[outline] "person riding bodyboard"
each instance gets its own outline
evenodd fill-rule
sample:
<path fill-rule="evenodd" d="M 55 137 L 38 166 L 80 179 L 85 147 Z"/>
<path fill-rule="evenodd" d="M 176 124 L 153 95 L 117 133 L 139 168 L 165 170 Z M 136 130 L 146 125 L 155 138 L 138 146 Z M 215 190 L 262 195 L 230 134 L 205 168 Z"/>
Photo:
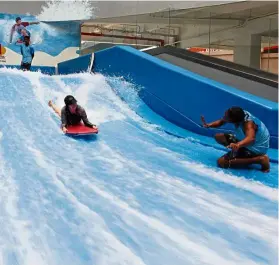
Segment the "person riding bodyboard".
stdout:
<path fill-rule="evenodd" d="M 98 127 L 94 124 L 93 124 L 88 120 L 86 112 L 84 108 L 77 104 L 77 100 L 71 95 L 69 95 L 65 97 L 64 101 L 65 105 L 61 110 L 56 106 L 53 104 L 51 100 L 47 104 L 58 114 L 61 119 L 61 128 L 64 133 L 67 133 L 67 127 L 70 125 L 76 125 L 80 124 L 81 121 L 83 121 L 84 125 L 91 128 L 96 128 Z"/>

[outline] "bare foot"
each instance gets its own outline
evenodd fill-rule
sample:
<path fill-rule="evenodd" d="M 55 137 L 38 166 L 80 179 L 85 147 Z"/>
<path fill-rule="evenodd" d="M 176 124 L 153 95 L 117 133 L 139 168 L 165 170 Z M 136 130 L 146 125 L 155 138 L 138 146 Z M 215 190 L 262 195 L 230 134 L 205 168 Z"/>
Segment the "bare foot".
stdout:
<path fill-rule="evenodd" d="M 229 160 L 224 158 L 225 157 L 220 157 L 217 162 L 217 163 L 219 167 L 224 168 L 226 169 L 230 167 L 230 163 Z"/>
<path fill-rule="evenodd" d="M 267 173 L 270 171 L 270 164 L 269 157 L 266 155 L 265 155 L 261 157 L 261 159 L 260 163 L 262 167 L 262 172 Z"/>
<path fill-rule="evenodd" d="M 51 100 L 49 100 L 48 104 L 51 108 L 53 105 L 53 104 Z"/>

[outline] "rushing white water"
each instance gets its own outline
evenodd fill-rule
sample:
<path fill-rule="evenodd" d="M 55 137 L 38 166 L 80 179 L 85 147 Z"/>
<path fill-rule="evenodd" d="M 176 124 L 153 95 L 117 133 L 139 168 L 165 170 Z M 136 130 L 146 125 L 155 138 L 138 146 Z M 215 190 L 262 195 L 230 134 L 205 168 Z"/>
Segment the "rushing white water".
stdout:
<path fill-rule="evenodd" d="M 164 132 L 165 122 L 144 105 L 138 97 L 133 85 L 116 78 L 107 79 L 101 75 L 81 74 L 51 77 L 35 72 L 24 72 L 0 68 L 0 95 L 2 108 L 0 114 L 0 216 L 0 265 L 19 264 L 67 264 L 71 265 L 88 264 L 144 264 L 148 265 L 223 264 L 277 264 L 277 198 L 278 186 L 274 181 L 278 172 L 276 165 L 272 165 L 271 174 L 262 174 L 256 170 L 246 171 L 227 171 L 216 168 L 215 161 L 223 152 L 198 143 L 205 139 L 185 131 L 185 138 L 178 138 Z M 59 119 L 47 105 L 48 99 L 53 99 L 58 106 L 62 107 L 64 97 L 68 94 L 73 94 L 87 111 L 89 119 L 98 125 L 100 132 L 97 137 L 76 139 L 63 135 L 59 127 Z M 170 129 L 177 130 L 168 123 Z"/>
<path fill-rule="evenodd" d="M 88 0 L 78 0 L 68 1 L 52 0 L 48 0 L 50 1 L 46 1 L 45 5 L 42 6 L 42 10 L 38 16 L 36 17 L 41 21 L 61 21 L 82 20 L 87 19 L 94 18 L 95 10 L 95 8 L 93 4 L 95 2 Z"/>

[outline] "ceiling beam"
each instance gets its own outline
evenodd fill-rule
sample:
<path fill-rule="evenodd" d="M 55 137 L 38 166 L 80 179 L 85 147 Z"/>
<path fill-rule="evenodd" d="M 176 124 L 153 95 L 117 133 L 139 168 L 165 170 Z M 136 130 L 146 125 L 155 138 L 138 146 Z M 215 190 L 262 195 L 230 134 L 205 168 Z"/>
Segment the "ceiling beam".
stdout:
<path fill-rule="evenodd" d="M 178 18 L 168 18 L 154 17 L 150 15 L 146 15 L 142 16 L 136 16 L 138 17 L 132 16 L 114 18 L 98 19 L 88 22 L 84 22 L 83 25 L 104 24 L 108 23 L 125 24 L 125 23 L 132 24 L 160 24 L 169 25 L 169 24 L 173 25 L 194 24 L 198 24 L 202 25 L 211 23 L 211 25 L 224 25 L 233 26 L 239 24 L 238 20 L 224 19 L 200 19 Z"/>

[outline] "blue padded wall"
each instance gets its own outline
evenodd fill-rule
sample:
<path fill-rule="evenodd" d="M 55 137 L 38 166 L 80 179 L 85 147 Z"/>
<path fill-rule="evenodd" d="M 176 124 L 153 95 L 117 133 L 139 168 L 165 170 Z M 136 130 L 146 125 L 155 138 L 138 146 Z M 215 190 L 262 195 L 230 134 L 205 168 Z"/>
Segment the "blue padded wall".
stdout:
<path fill-rule="evenodd" d="M 263 121 L 269 130 L 271 135 L 271 147 L 278 147 L 278 104 L 270 101 L 244 92 L 201 76 L 139 51 L 133 48 L 125 46 L 115 46 L 95 53 L 94 66 L 94 71 L 102 73 L 106 75 L 121 76 L 141 86 L 140 95 L 147 105 L 163 117 L 177 125 L 188 130 L 204 135 L 211 136 L 218 131 L 222 131 L 231 130 L 233 127 L 227 126 L 220 130 L 211 130 L 205 129 L 200 126 L 200 116 L 205 115 L 207 121 L 212 121 L 222 117 L 226 109 L 232 106 L 240 106 L 253 114 Z"/>

